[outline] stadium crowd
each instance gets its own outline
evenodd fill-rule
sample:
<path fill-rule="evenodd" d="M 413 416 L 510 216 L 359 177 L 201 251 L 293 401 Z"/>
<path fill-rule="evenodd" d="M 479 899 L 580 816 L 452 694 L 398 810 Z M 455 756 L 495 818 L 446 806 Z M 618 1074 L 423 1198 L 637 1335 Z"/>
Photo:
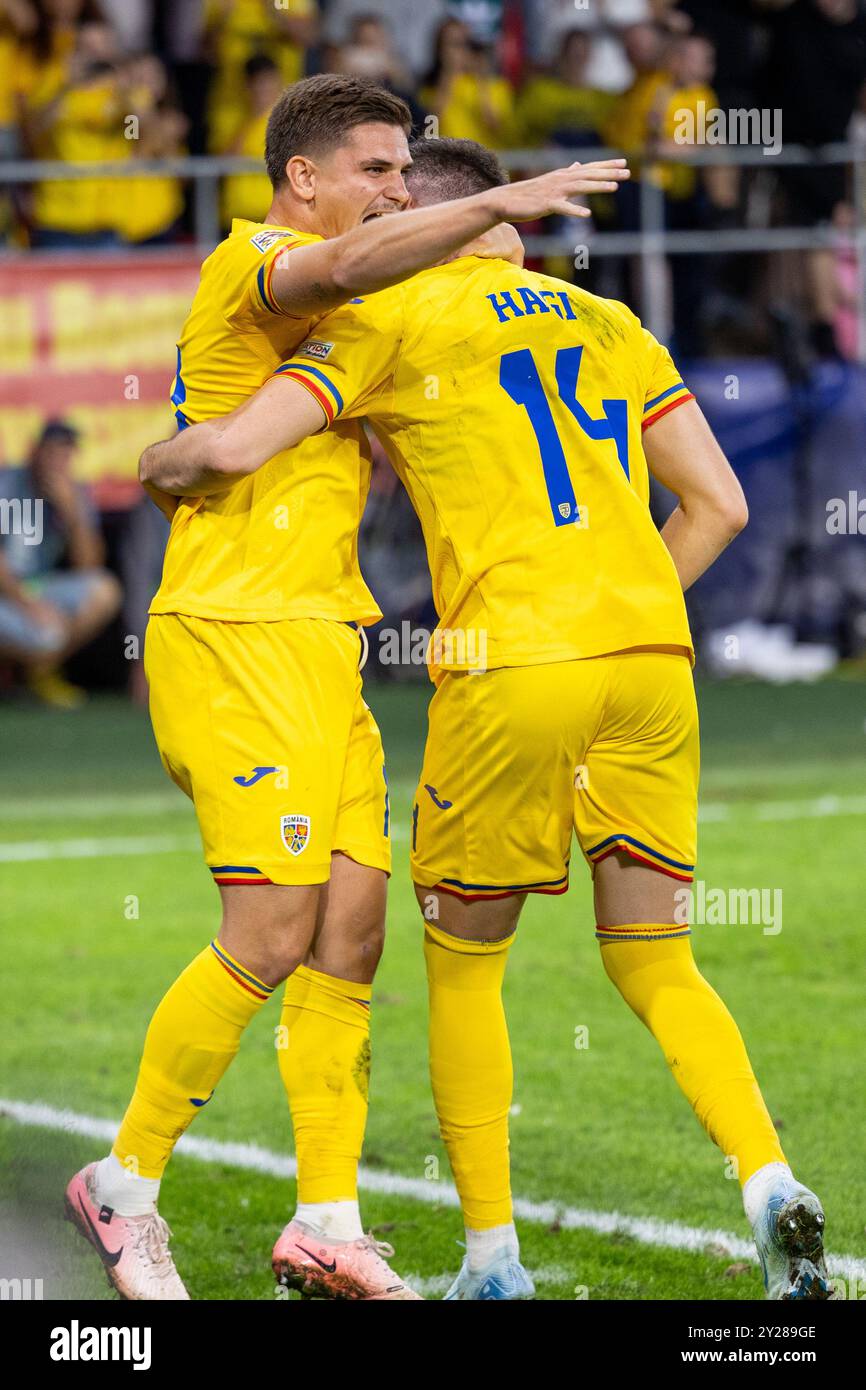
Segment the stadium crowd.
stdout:
<path fill-rule="evenodd" d="M 689 167 L 671 165 L 678 113 L 705 108 L 780 110 L 786 142 L 817 145 L 843 140 L 864 117 L 866 15 L 861 0 L 622 0 L 521 0 L 430 0 L 422 6 L 401 0 L 122 0 L 0 0 L 0 157 L 122 162 L 187 153 L 261 155 L 266 116 L 280 89 L 305 73 L 335 71 L 373 76 L 409 100 L 420 131 L 435 116 L 440 135 L 472 138 L 498 149 L 616 147 L 663 187 L 672 226 L 721 225 L 740 216 L 743 191 L 732 173 L 699 178 Z M 169 177 L 122 183 L 96 179 L 38 182 L 28 197 L 7 201 L 5 233 L 11 244 L 100 246 L 113 242 L 140 244 L 183 237 L 187 228 L 183 185 Z M 829 220 L 846 195 L 843 169 L 789 175 L 782 181 L 786 216 L 799 225 Z M 257 215 L 267 195 L 264 175 L 231 177 L 223 187 L 222 216 Z M 625 200 L 616 213 L 621 225 L 634 225 L 634 204 Z"/>
<path fill-rule="evenodd" d="M 726 353 L 769 355 L 777 352 L 780 324 L 767 309 L 787 296 L 800 300 L 808 360 L 857 359 L 857 265 L 851 228 L 857 219 L 850 168 L 840 165 L 693 168 L 676 133 L 683 113 L 713 109 L 779 112 L 785 143 L 817 146 L 866 136 L 866 4 L 861 0 L 592 0 L 373 0 L 0 0 L 0 244 L 11 250 L 99 251 L 193 242 L 191 186 L 172 174 L 134 175 L 135 162 L 189 154 L 262 156 L 267 115 L 283 87 L 305 74 L 326 71 L 374 77 L 407 99 L 419 133 L 467 137 L 503 151 L 612 149 L 628 155 L 634 178 L 615 198 L 596 200 L 595 223 L 608 230 L 637 231 L 642 180 L 657 186 L 669 229 L 703 231 L 779 225 L 835 228 L 836 240 L 828 249 L 780 256 L 680 255 L 670 259 L 673 346 L 679 361 Z M 369 565 L 392 614 L 431 619 L 428 587 L 394 571 L 395 537 L 415 528 L 380 459 L 365 527 Z M 113 161 L 131 165 L 131 174 L 2 184 L 2 162 L 23 159 L 80 164 Z M 220 222 L 226 230 L 235 216 L 261 219 L 271 197 L 265 172 L 232 173 L 220 182 Z M 589 288 L 642 305 L 628 261 L 600 261 L 580 276 Z M 8 537 L 0 536 L 3 605 L 20 607 L 16 631 L 23 627 L 30 576 L 9 573 Z M 124 617 L 126 632 L 142 628 L 145 597 L 135 594 L 135 620 Z M 549 258 L 546 268 L 568 279 L 575 275 L 570 260 Z M 71 650 L 69 635 L 61 642 L 58 617 L 54 655 Z M 56 529 L 71 525 L 69 507 L 55 513 Z M 36 440 L 31 473 L 47 445 Z M 125 528 L 119 569 L 131 547 Z M 37 684 L 44 654 L 30 664 Z"/>

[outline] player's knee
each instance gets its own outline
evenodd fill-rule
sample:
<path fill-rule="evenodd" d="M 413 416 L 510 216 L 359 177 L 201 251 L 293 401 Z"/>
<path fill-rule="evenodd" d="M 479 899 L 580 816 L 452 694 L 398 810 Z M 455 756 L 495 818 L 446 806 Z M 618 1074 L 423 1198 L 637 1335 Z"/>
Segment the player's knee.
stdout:
<path fill-rule="evenodd" d="M 424 921 L 435 925 L 443 932 L 465 940 L 491 941 L 500 940 L 512 934 L 516 929 L 520 914 L 527 895 L 523 893 L 510 894 L 506 898 L 470 902 L 450 893 L 444 893 L 435 888 L 426 887 L 416 883 L 414 887 L 416 896 Z"/>
<path fill-rule="evenodd" d="M 315 888 L 253 887 L 223 888 L 223 919 L 219 938 L 226 950 L 270 986 L 281 983 L 306 959 L 314 933 L 317 895 Z"/>

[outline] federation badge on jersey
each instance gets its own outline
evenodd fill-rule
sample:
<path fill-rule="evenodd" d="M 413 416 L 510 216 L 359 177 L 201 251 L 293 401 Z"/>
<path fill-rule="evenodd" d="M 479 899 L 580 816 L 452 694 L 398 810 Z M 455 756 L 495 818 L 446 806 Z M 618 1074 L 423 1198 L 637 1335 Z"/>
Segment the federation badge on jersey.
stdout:
<path fill-rule="evenodd" d="M 288 814 L 282 816 L 280 824 L 281 837 L 285 847 L 292 856 L 297 856 L 303 852 L 309 842 L 311 824 L 310 817 L 302 814 Z"/>
<path fill-rule="evenodd" d="M 317 360 L 326 360 L 333 349 L 334 345 L 333 343 L 320 340 L 311 340 L 306 341 L 296 352 L 295 356 L 311 358 Z"/>
<path fill-rule="evenodd" d="M 282 230 L 264 230 L 250 238 L 252 244 L 263 253 L 279 240 L 284 239 L 295 234 Z"/>

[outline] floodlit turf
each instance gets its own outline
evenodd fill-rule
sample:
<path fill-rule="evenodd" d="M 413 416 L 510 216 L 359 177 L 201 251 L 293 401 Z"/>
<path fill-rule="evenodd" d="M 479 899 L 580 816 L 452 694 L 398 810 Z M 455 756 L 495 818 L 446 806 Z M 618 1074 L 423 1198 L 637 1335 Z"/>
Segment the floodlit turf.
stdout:
<path fill-rule="evenodd" d="M 760 924 L 697 927 L 694 945 L 700 964 L 739 1021 L 792 1166 L 825 1200 L 830 1249 L 864 1258 L 866 1201 L 858 1116 L 866 1051 L 862 1022 L 866 686 L 853 680 L 777 690 L 748 683 L 701 687 L 704 820 L 697 875 L 711 888 L 782 889 L 782 931 L 766 935 Z M 131 1089 L 146 1021 L 164 989 L 215 930 L 218 898 L 200 859 L 191 809 L 160 771 L 145 715 L 119 702 L 101 699 L 79 713 L 59 717 L 9 703 L 0 707 L 0 895 L 6 982 L 0 1096 L 119 1118 Z M 505 985 L 517 1076 L 512 1141 L 514 1191 L 524 1198 L 747 1235 L 736 1183 L 725 1179 L 723 1160 L 699 1129 L 651 1039 L 624 1007 L 605 977 L 592 931 L 589 878 L 578 858 L 568 895 L 529 901 Z M 372 1093 L 365 1164 L 422 1180 L 439 1164 L 440 1181 L 451 1178 L 435 1126 L 425 1061 L 426 994 L 418 919 L 407 871 L 408 817 L 425 724 L 426 689 L 370 687 L 368 697 L 386 738 L 396 841 L 386 951 L 374 992 Z M 162 1198 L 180 1268 L 196 1298 L 274 1299 L 268 1263 L 271 1242 L 292 1207 L 293 1183 L 179 1156 L 170 1167 Z M 522 1228 L 524 1253 L 546 1298 L 635 1299 L 733 1299 L 759 1296 L 758 1271 L 710 1250 L 695 1254 L 648 1246 L 620 1232 L 610 1236 L 527 1222 Z M 98 1262 L 59 1218 L 64 1178 L 105 1145 L 0 1119 L 1 1244 L 22 1251 L 20 1275 L 44 1278 L 46 1297 L 108 1297 Z M 272 1042 L 277 1009 L 260 1013 L 211 1105 L 194 1122 L 195 1136 L 250 1141 L 276 1153 L 290 1153 L 291 1135 Z M 370 1192 L 362 1198 L 365 1222 L 397 1247 L 396 1268 L 420 1277 L 432 1298 L 459 1261 L 460 1218 L 450 1207 Z M 16 843 L 29 855 L 44 854 L 45 842 L 118 841 L 110 855 L 2 862 Z M 588 1047 L 575 1047 L 576 1028 L 588 1029 Z M 130 853 L 142 841 L 152 853 Z"/>

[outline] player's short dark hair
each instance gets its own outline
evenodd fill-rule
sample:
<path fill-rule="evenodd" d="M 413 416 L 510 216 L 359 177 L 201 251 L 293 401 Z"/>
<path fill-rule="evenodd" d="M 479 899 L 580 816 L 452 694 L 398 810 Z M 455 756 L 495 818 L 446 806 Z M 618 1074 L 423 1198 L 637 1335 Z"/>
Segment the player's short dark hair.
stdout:
<path fill-rule="evenodd" d="M 507 184 L 509 177 L 496 155 L 490 150 L 473 140 L 449 138 L 418 139 L 410 145 L 412 164 L 404 176 L 408 188 L 420 201 L 437 203 L 467 196 Z"/>
<path fill-rule="evenodd" d="M 411 112 L 405 101 L 371 79 L 340 74 L 319 74 L 296 82 L 284 92 L 273 108 L 268 121 L 265 144 L 265 165 L 275 189 L 285 182 L 287 162 L 295 155 L 321 155 L 339 146 L 352 128 L 365 123 L 374 122 L 401 127 L 408 136 L 412 122 Z"/>

